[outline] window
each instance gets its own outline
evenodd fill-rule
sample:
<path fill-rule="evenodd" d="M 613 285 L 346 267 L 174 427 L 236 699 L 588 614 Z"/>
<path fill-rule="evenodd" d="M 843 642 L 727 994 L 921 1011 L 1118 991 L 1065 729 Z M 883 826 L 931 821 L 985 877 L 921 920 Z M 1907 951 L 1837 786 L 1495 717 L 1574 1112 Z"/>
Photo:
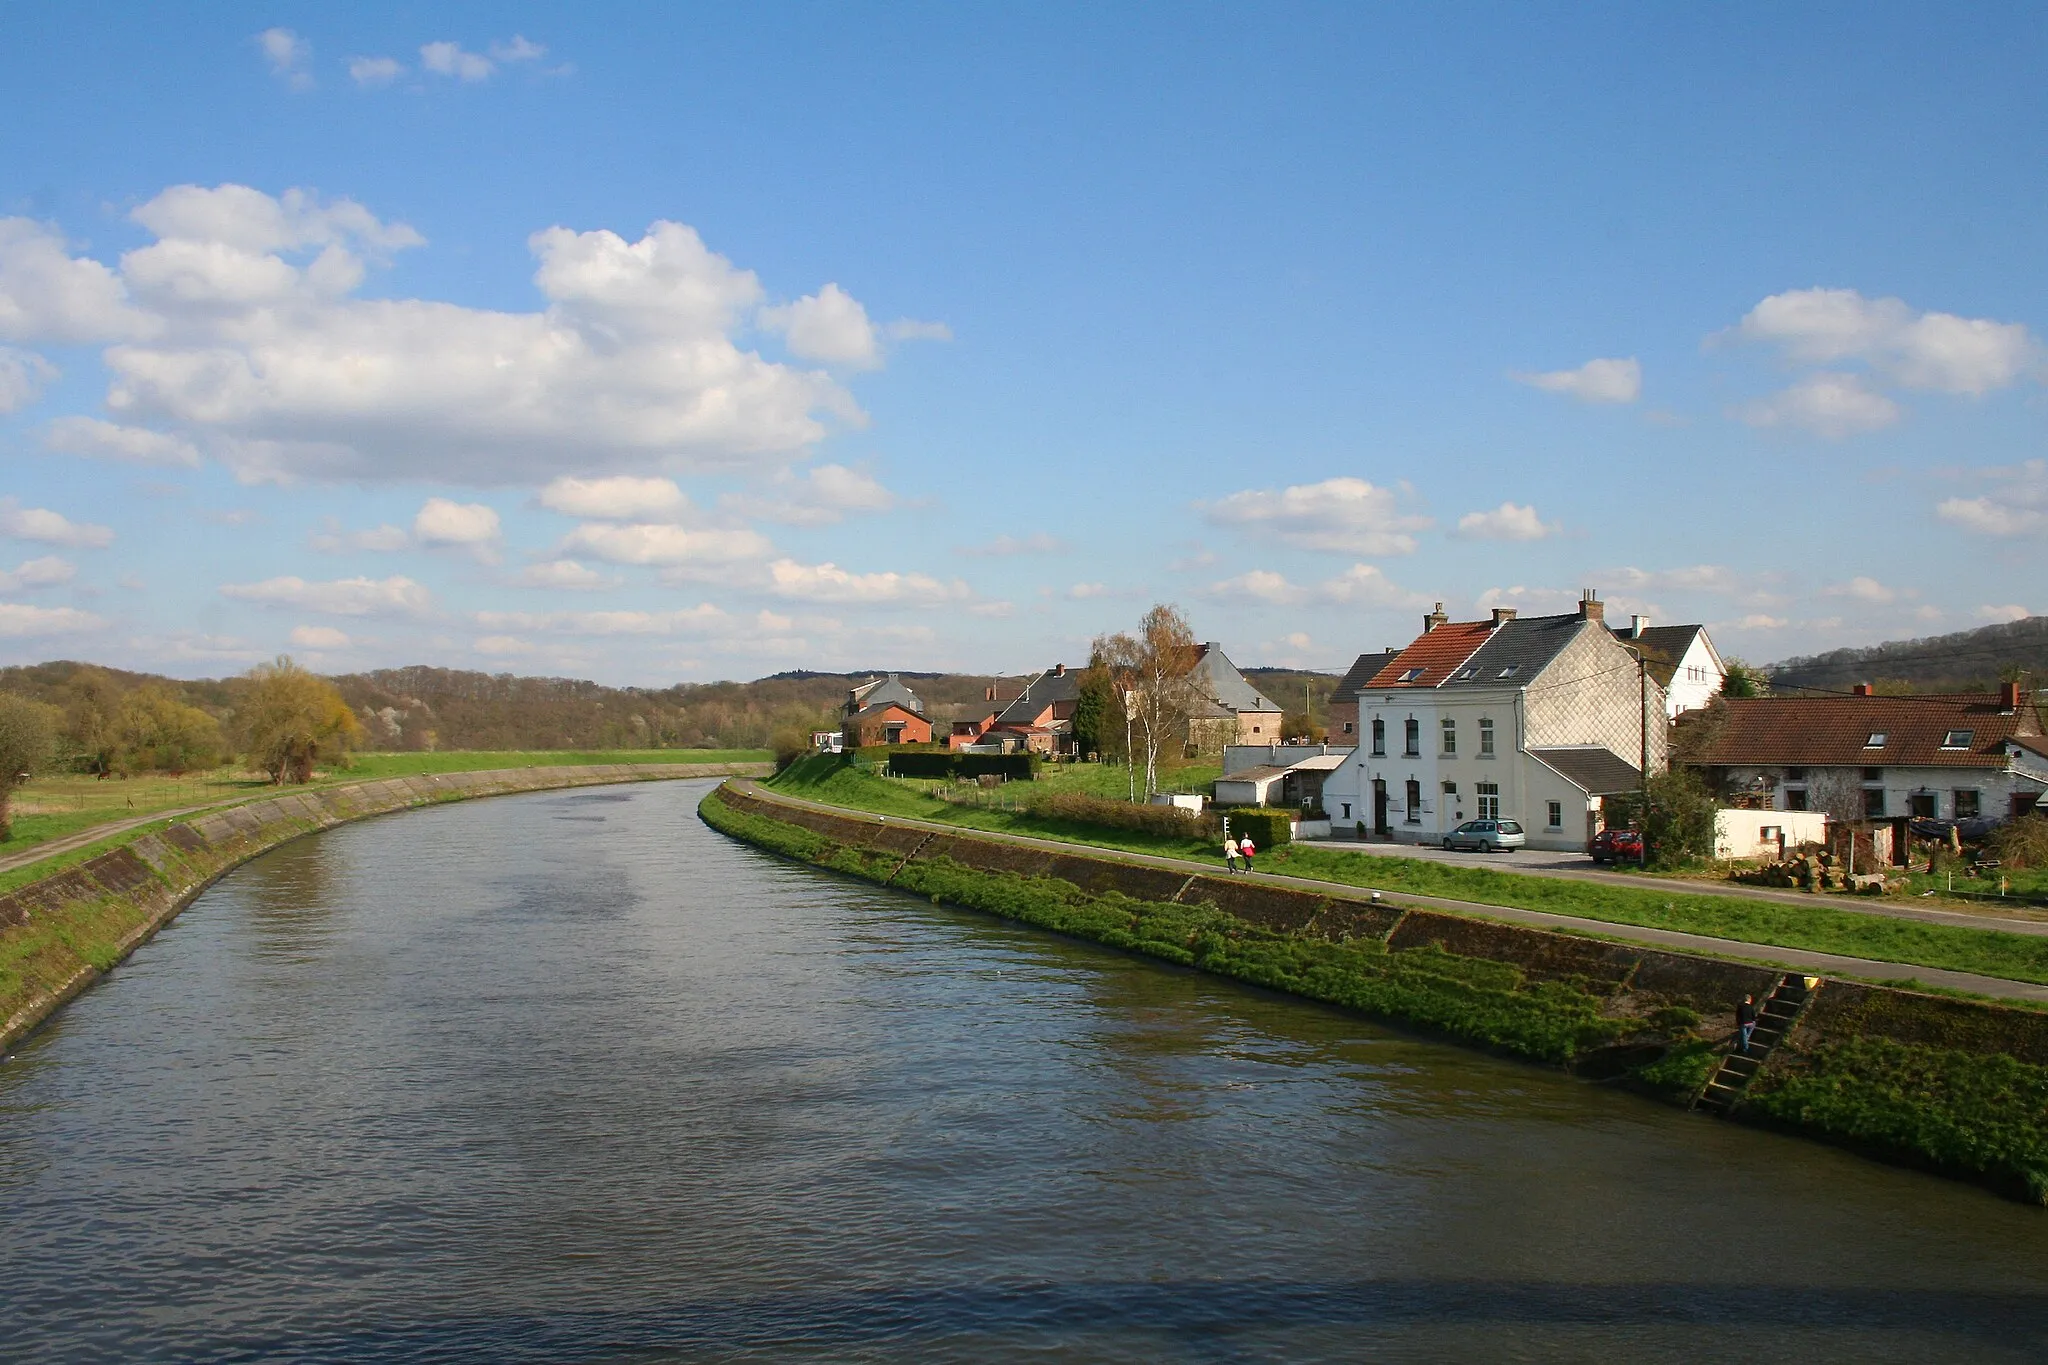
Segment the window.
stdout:
<path fill-rule="evenodd" d="M 1953 791 L 1954 817 L 1958 820 L 1978 818 L 1981 812 L 1981 793 L 1975 789 L 1957 789 Z"/>
<path fill-rule="evenodd" d="M 1386 750 L 1385 724 L 1383 719 L 1376 717 L 1371 722 L 1371 752 L 1373 756 L 1385 756 Z"/>
<path fill-rule="evenodd" d="M 1887 732 L 1870 732 L 1866 741 L 1865 748 L 1874 748 L 1879 749 L 1884 748 L 1888 740 Z"/>
<path fill-rule="evenodd" d="M 1412 717 L 1406 720 L 1404 726 L 1404 757 L 1420 757 L 1420 728 L 1418 720 Z"/>
<path fill-rule="evenodd" d="M 1354 722 L 1347 721 L 1342 725 L 1343 733 L 1350 734 L 1354 732 Z"/>
<path fill-rule="evenodd" d="M 1498 679 L 1509 679 L 1514 677 L 1519 673 L 1520 663 L 1511 663 L 1502 668 L 1497 675 Z"/>
<path fill-rule="evenodd" d="M 1256 734 L 1261 733 L 1261 727 L 1255 724 L 1252 728 L 1252 733 Z"/>
<path fill-rule="evenodd" d="M 1787 788 L 1784 792 L 1784 809 L 1791 811 L 1804 811 L 1809 809 L 1807 789 L 1802 788 Z"/>
<path fill-rule="evenodd" d="M 1458 680 L 1469 680 L 1476 677 L 1478 670 L 1477 666 L 1467 666 L 1457 674 Z"/>
<path fill-rule="evenodd" d="M 1549 801 L 1546 806 L 1547 820 L 1547 828 L 1551 830 L 1560 830 L 1562 826 L 1562 803 L 1557 801 Z"/>
<path fill-rule="evenodd" d="M 1456 730 L 1456 723 L 1454 719 L 1446 718 L 1441 721 L 1442 739 L 1442 757 L 1454 757 L 1457 751 Z"/>
<path fill-rule="evenodd" d="M 1406 807 L 1405 822 L 1409 824 L 1421 824 L 1421 785 L 1418 780 L 1410 779 L 1406 783 Z"/>
<path fill-rule="evenodd" d="M 1479 722 L 1479 756 L 1484 757 L 1492 757 L 1495 753 L 1494 722 L 1490 719 L 1481 718 Z"/>
<path fill-rule="evenodd" d="M 1784 772 L 1786 782 L 1804 782 L 1807 778 L 1807 770 L 1803 767 L 1787 767 Z"/>
<path fill-rule="evenodd" d="M 1883 788 L 1865 788 L 1863 792 L 1864 816 L 1868 819 L 1884 818 L 1886 814 L 1886 794 Z"/>
<path fill-rule="evenodd" d="M 1941 747 L 1945 749 L 1966 749 L 1970 747 L 1973 739 L 1974 731 L 1970 729 L 1954 729 L 1946 732 Z"/>
<path fill-rule="evenodd" d="M 1451 781 L 1445 781 L 1442 785 L 1442 789 L 1445 795 L 1455 797 L 1458 792 L 1457 782 Z"/>
<path fill-rule="evenodd" d="M 1862 771 L 1862 781 L 1866 783 L 1882 782 L 1884 774 L 1884 769 L 1877 767 L 1864 767 Z"/>
<path fill-rule="evenodd" d="M 1403 672 L 1398 679 L 1402 682 L 1412 682 L 1422 677 L 1425 670 L 1420 667 L 1411 667 Z"/>
<path fill-rule="evenodd" d="M 1351 805 L 1348 801 L 1341 804 L 1341 818 L 1347 821 L 1351 819 Z"/>
<path fill-rule="evenodd" d="M 1504 834 L 1520 834 L 1524 832 L 1522 827 L 1518 822 L 1510 820 L 1503 820 L 1498 823 L 1498 830 Z"/>
<path fill-rule="evenodd" d="M 1937 795 L 1930 791 L 1909 793 L 1909 816 L 1918 819 L 1934 819 L 1937 815 Z"/>
<path fill-rule="evenodd" d="M 1478 819 L 1498 819 L 1500 811 L 1498 784 L 1482 782 L 1477 784 Z"/>

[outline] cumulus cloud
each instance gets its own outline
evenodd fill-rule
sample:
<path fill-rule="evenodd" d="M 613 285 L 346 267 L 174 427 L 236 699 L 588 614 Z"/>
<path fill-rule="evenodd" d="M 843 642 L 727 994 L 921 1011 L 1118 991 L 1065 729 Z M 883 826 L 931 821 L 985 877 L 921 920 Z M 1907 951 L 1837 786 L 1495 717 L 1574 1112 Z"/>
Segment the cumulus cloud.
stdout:
<path fill-rule="evenodd" d="M 572 559 L 556 559 L 525 566 L 514 579 L 515 586 L 535 588 L 590 591 L 618 586 L 622 580 L 614 576 L 607 576 Z"/>
<path fill-rule="evenodd" d="M 943 322 L 900 319 L 889 324 L 886 330 L 892 340 L 917 340 L 947 342 L 953 340 L 954 335 L 950 327 Z"/>
<path fill-rule="evenodd" d="M 275 608 L 287 608 L 341 616 L 424 616 L 431 608 L 431 596 L 424 586 L 407 577 L 394 576 L 381 580 L 359 577 L 313 583 L 296 576 L 281 576 L 255 583 L 222 585 L 219 592 L 228 598 Z"/>
<path fill-rule="evenodd" d="M 1851 289 L 1812 288 L 1785 292 L 1765 298 L 1733 329 L 1737 339 L 1774 346 L 1794 363 L 1826 365 L 1858 360 L 1902 387 L 1976 396 L 2010 384 L 2041 362 L 2040 346 L 2024 325 L 1938 312 L 1918 312 L 1896 297 L 1870 299 Z"/>
<path fill-rule="evenodd" d="M 488 49 L 491 58 L 498 62 L 507 64 L 540 60 L 548 50 L 545 45 L 528 40 L 522 35 L 516 34 L 509 40 L 493 40 Z"/>
<path fill-rule="evenodd" d="M 412 530 L 413 541 L 424 547 L 449 547 L 464 548 L 487 558 L 492 557 L 501 534 L 499 514 L 492 508 L 483 504 L 460 504 L 441 497 L 432 497 L 427 500 L 416 515 Z"/>
<path fill-rule="evenodd" d="M 112 342 L 103 357 L 112 377 L 105 401 L 117 422 L 173 430 L 250 481 L 312 477 L 342 480 L 438 479 L 475 485 L 543 483 L 567 467 L 581 475 L 756 472 L 798 459 L 836 423 L 858 425 L 866 419 L 847 391 L 822 371 L 768 361 L 734 341 L 762 298 L 758 279 L 708 248 L 689 226 L 658 221 L 636 242 L 605 230 L 545 229 L 529 238 L 543 311 L 509 313 L 411 298 L 355 298 L 368 269 L 423 239 L 351 202 L 231 186 L 173 186 L 130 215 L 158 239 L 121 257 L 118 270 L 73 254 L 60 236 L 26 219 L 0 219 L 0 340 L 61 343 Z"/>
<path fill-rule="evenodd" d="M 828 283 L 816 294 L 801 298 L 790 304 L 760 309 L 756 320 L 763 329 L 782 334 L 791 353 L 803 358 L 851 368 L 870 368 L 880 363 L 880 351 L 876 331 L 863 306 L 834 283 Z"/>
<path fill-rule="evenodd" d="M 610 524 L 593 522 L 577 527 L 563 540 L 561 548 L 565 554 L 581 553 L 615 564 L 676 566 L 694 564 L 726 564 L 759 559 L 772 552 L 772 544 L 757 532 L 746 529 L 690 529 L 667 523 Z"/>
<path fill-rule="evenodd" d="M 1899 420 L 1902 408 L 1889 397 L 1870 388 L 1861 377 L 1849 373 L 1823 372 L 1808 376 L 1772 396 L 1734 409 L 1734 415 L 1749 425 L 1760 428 L 1789 427 L 1807 430 L 1831 440 L 1882 429 Z"/>
<path fill-rule="evenodd" d="M 1486 511 L 1476 511 L 1463 515 L 1458 521 L 1455 534 L 1461 539 L 1508 541 L 1530 541 L 1543 539 L 1560 533 L 1561 526 L 1543 523 L 1533 505 L 1518 505 L 1505 500 L 1498 508 Z"/>
<path fill-rule="evenodd" d="M 782 597 L 821 602 L 878 605 L 933 605 L 961 601 L 973 595 L 965 583 L 957 579 L 946 582 L 925 574 L 888 571 L 861 574 L 844 570 L 832 563 L 805 565 L 785 557 L 768 565 L 769 589 Z"/>
<path fill-rule="evenodd" d="M 731 514 L 791 525 L 816 526 L 838 523 L 850 514 L 886 512 L 896 505 L 896 496 L 867 473 L 834 464 L 817 466 L 801 475 L 784 473 L 762 491 L 731 494 L 721 500 L 721 507 Z"/>
<path fill-rule="evenodd" d="M 48 608 L 22 604 L 0 603 L 0 638 L 35 638 L 91 632 L 103 628 L 106 624 L 103 619 L 91 613 L 72 608 Z"/>
<path fill-rule="evenodd" d="M 1974 615 L 1980 619 L 2000 623 L 2007 623 L 2027 618 L 2033 614 L 2026 608 L 2018 604 L 2004 604 L 2002 605 L 1983 605 L 1975 609 Z"/>
<path fill-rule="evenodd" d="M 1417 548 L 1414 533 L 1432 527 L 1431 518 L 1401 512 L 1395 491 L 1354 477 L 1336 477 L 1315 484 L 1292 486 L 1279 490 L 1244 490 L 1210 504 L 1199 504 L 1210 523 L 1266 535 L 1298 548 L 1361 554 L 1406 554 Z"/>
<path fill-rule="evenodd" d="M 404 64 L 388 56 L 359 56 L 350 58 L 346 65 L 351 78 L 359 87 L 372 88 L 389 85 L 405 72 Z"/>
<path fill-rule="evenodd" d="M 1936 506 L 1936 517 L 1971 533 L 2001 537 L 2033 536 L 2048 533 L 2048 461 L 2033 459 L 2015 467 L 1996 467 L 1975 472 L 1978 477 L 1993 480 L 2004 486 L 1996 496 L 1945 499 Z"/>
<path fill-rule="evenodd" d="M 143 427 L 126 426 L 87 416 L 67 416 L 54 419 L 45 430 L 44 441 L 49 448 L 62 453 L 142 465 L 181 467 L 197 467 L 201 462 L 200 452 L 188 439 Z"/>
<path fill-rule="evenodd" d="M 1648 571 L 1632 566 L 1603 570 L 1595 575 L 1596 580 L 1638 592 L 1663 591 L 1698 592 L 1732 596 L 1755 591 L 1755 585 L 1731 567 L 1713 564 L 1700 564 L 1661 570 Z"/>
<path fill-rule="evenodd" d="M 46 387 L 58 377 L 58 369 L 39 354 L 0 347 L 0 415 L 12 413 L 28 406 L 38 400 Z"/>
<path fill-rule="evenodd" d="M 101 525 L 76 522 L 50 509 L 23 507 L 14 496 L 0 497 L 0 534 L 15 539 L 28 540 L 75 548 L 100 548 L 112 543 L 115 535 L 111 528 Z"/>
<path fill-rule="evenodd" d="M 310 89 L 315 82 L 307 69 L 311 58 L 311 44 L 288 28 L 272 27 L 257 34 L 255 41 L 273 75 L 287 83 L 292 89 Z"/>
<path fill-rule="evenodd" d="M 0 571 L 0 592 L 13 592 L 58 586 L 70 582 L 75 575 L 75 567 L 63 559 L 53 556 L 45 556 L 24 562 L 11 571 Z"/>
<path fill-rule="evenodd" d="M 541 492 L 537 499 L 542 507 L 571 516 L 598 520 L 647 521 L 677 519 L 690 511 L 690 500 L 671 479 L 654 477 L 644 478 L 623 475 L 604 478 L 555 477 Z"/>
<path fill-rule="evenodd" d="M 1583 402 L 1599 404 L 1624 404 L 1636 402 L 1641 393 L 1641 368 L 1637 359 L 1595 358 L 1574 369 L 1543 372 L 1511 372 L 1510 377 L 1517 382 L 1550 392 L 1565 394 Z"/>
<path fill-rule="evenodd" d="M 708 602 L 695 607 L 662 612 L 636 610 L 560 612 L 543 613 L 488 611 L 474 613 L 477 624 L 487 629 L 592 636 L 690 634 L 697 635 L 726 633 L 735 629 L 735 619 L 722 609 Z M 787 630 L 791 624 L 788 619 L 764 612 L 753 623 L 774 630 Z"/>
<path fill-rule="evenodd" d="M 451 41 L 434 41 L 421 46 L 419 51 L 422 67 L 426 71 L 471 83 L 486 81 L 495 70 L 494 63 L 484 55 L 464 50 L 458 43 Z"/>
<path fill-rule="evenodd" d="M 324 553 L 376 552 L 381 553 L 397 552 L 411 548 L 413 544 L 412 534 L 404 528 L 385 523 L 368 530 L 349 532 L 341 530 L 339 524 L 330 518 L 326 520 L 326 529 L 310 537 L 311 548 Z"/>
<path fill-rule="evenodd" d="M 1205 595 L 1226 602 L 1250 598 L 1276 606 L 1302 605 L 1306 603 L 1383 608 L 1416 608 L 1430 606 L 1430 598 L 1394 584 L 1377 565 L 1355 563 L 1343 573 L 1313 585 L 1296 585 L 1279 573 L 1259 568 L 1209 585 Z"/>
<path fill-rule="evenodd" d="M 1068 542 L 1045 532 L 1036 532 L 1021 538 L 1004 533 L 997 536 L 992 540 L 978 545 L 956 547 L 954 553 L 966 557 L 1009 557 L 1021 555 L 1062 553 L 1070 548 Z"/>
<path fill-rule="evenodd" d="M 352 642 L 347 634 L 335 627 L 325 626 L 299 625 L 289 633 L 289 642 L 296 647 L 315 650 L 336 650 L 348 648 Z"/>
<path fill-rule="evenodd" d="M 1825 596 L 1841 597 L 1875 605 L 1889 605 L 1898 601 L 1902 591 L 1888 586 L 1873 578 L 1866 576 L 1856 576 L 1844 583 L 1831 585 L 1822 590 Z"/>
<path fill-rule="evenodd" d="M 1511 607 L 1524 614 L 1539 615 L 1563 614 L 1574 609 L 1579 599 L 1575 590 L 1517 584 L 1509 587 L 1491 587 L 1479 594 L 1475 602 L 1477 610 L 1486 613 L 1497 607 Z"/>

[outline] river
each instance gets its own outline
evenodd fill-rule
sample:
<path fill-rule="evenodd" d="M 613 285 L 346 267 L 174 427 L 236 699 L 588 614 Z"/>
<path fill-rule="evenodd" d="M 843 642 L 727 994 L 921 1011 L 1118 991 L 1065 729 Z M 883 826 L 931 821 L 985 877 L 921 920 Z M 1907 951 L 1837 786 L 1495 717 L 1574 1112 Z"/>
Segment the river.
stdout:
<path fill-rule="evenodd" d="M 2013 1360 L 2048 1359 L 2048 1217 L 1964 1186 L 1703 1118 L 1314 1007 L 794 866 L 711 833 L 693 815 L 706 783 L 683 782 L 472 801 L 353 824 L 273 850 L 210 888 L 172 926 L 0 1064 L 0 1358 L 11 1360 L 906 1360 Z"/>

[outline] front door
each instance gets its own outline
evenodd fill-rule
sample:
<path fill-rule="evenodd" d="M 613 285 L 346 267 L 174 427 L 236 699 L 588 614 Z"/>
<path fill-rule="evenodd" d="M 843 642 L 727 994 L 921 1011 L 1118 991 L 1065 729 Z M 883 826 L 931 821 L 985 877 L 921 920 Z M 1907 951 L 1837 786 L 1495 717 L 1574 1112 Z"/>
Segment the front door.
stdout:
<path fill-rule="evenodd" d="M 1373 779 L 1373 808 L 1374 812 L 1373 827 L 1377 834 L 1390 835 L 1392 831 L 1388 816 L 1388 796 L 1385 781 L 1381 779 Z"/>

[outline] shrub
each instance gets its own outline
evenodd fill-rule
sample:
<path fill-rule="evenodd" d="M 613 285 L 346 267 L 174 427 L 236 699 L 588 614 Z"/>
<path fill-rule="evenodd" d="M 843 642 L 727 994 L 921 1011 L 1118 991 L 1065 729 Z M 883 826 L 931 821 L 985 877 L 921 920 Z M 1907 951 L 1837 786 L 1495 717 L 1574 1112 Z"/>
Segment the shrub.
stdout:
<path fill-rule="evenodd" d="M 1035 818 L 1071 821 L 1174 838 L 1206 839 L 1221 836 L 1214 818 L 1169 806 L 1141 804 L 1098 797 L 1075 791 L 1055 791 L 1032 797 L 1027 810 Z"/>
<path fill-rule="evenodd" d="M 1649 862 L 1656 867 L 1671 868 L 1714 855 L 1716 798 L 1690 769 L 1675 769 L 1651 776 L 1647 785 L 1647 808 L 1641 791 L 1609 798 L 1608 824 L 1631 824 L 1643 831 Z"/>
<path fill-rule="evenodd" d="M 771 744 L 775 768 L 779 772 L 810 752 L 811 746 L 806 735 L 792 727 L 786 727 L 776 731 L 772 737 Z"/>
<path fill-rule="evenodd" d="M 1293 812 L 1287 810 L 1261 807 L 1232 807 L 1219 813 L 1227 820 L 1231 832 L 1239 837 L 1250 835 L 1258 848 L 1270 850 L 1291 841 Z"/>
<path fill-rule="evenodd" d="M 2048 818 L 2036 815 L 2025 815 L 2008 820 L 1993 831 L 1986 840 L 1987 850 L 2000 861 L 2001 866 L 2019 870 L 2048 868 Z"/>
<path fill-rule="evenodd" d="M 1035 769 L 1033 756 L 1028 754 L 973 754 L 948 751 L 908 750 L 885 751 L 889 771 L 899 777 L 942 779 L 954 777 L 1002 776 L 1014 780 L 1032 780 Z"/>

